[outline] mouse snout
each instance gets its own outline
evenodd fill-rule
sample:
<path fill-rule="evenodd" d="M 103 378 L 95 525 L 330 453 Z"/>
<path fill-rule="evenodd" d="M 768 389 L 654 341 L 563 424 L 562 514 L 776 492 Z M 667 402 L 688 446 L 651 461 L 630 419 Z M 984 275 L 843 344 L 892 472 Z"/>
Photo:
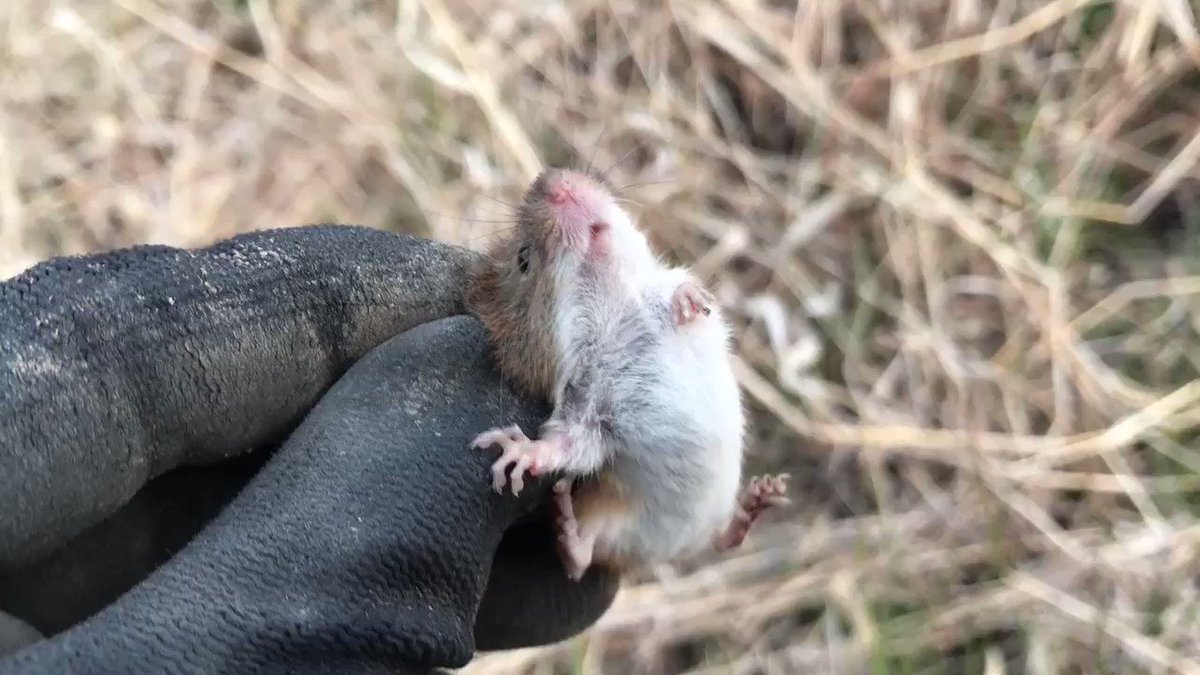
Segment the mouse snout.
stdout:
<path fill-rule="evenodd" d="M 607 191 L 588 175 L 565 169 L 557 169 L 545 174 L 540 182 L 540 197 L 545 208 L 545 213 L 557 239 L 568 248 L 582 254 L 586 254 L 590 259 L 606 258 L 612 247 L 614 208 L 613 199 Z"/>
<path fill-rule="evenodd" d="M 560 175 L 554 175 L 547 181 L 546 190 L 546 199 L 549 204 L 556 206 L 560 206 L 566 203 L 572 196 L 572 186 L 569 179 Z"/>
<path fill-rule="evenodd" d="M 545 197 L 547 202 L 555 206 L 561 206 L 569 202 L 578 203 L 584 198 L 589 190 L 588 181 L 585 177 L 570 171 L 560 170 L 548 175 L 545 184 Z"/>

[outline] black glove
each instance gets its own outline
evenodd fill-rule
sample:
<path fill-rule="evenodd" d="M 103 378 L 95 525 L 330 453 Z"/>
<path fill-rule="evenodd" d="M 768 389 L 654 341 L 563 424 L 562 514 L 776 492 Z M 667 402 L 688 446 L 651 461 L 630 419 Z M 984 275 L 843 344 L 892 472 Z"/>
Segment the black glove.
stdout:
<path fill-rule="evenodd" d="M 206 464 L 290 437 L 260 471 L 253 462 L 195 480 L 197 503 L 220 506 L 241 477 L 253 476 L 243 492 L 191 543 L 128 593 L 79 625 L 0 659 L 0 672 L 390 672 L 462 665 L 476 648 L 495 649 L 545 643 L 570 636 L 593 622 L 612 600 L 617 580 L 599 567 L 579 584 L 568 581 L 557 558 L 543 507 L 551 478 L 533 482 L 520 498 L 492 493 L 487 479 L 491 456 L 467 446 L 474 434 L 501 423 L 535 426 L 548 412 L 544 403 L 520 399 L 492 369 L 479 324 L 461 314 L 462 274 L 472 255 L 462 250 L 362 228 L 322 227 L 256 233 L 195 253 L 157 247 L 46 264 L 0 286 L 0 607 L 24 619 L 6 600 L 19 596 L 28 615 L 36 603 L 38 582 L 53 599 L 51 570 L 87 566 L 82 555 L 66 561 L 63 551 L 99 552 L 122 565 L 160 539 L 137 540 L 138 522 L 153 522 L 155 532 L 191 528 L 189 509 L 157 508 L 187 490 L 158 490 L 153 517 L 120 515 L 64 544 L 126 503 L 147 479 L 184 464 Z M 172 477 L 152 481 L 143 496 Z M 106 527 L 116 541 L 101 542 Z"/>

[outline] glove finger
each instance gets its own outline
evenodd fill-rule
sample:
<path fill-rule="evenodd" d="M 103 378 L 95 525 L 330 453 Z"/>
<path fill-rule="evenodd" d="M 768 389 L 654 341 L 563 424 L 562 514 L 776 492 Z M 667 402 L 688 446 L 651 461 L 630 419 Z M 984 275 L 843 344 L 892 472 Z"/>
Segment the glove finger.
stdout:
<path fill-rule="evenodd" d="M 575 635 L 592 625 L 609 607 L 619 587 L 619 576 L 602 566 L 593 566 L 578 582 L 568 579 L 556 547 L 551 518 L 534 518 L 519 522 L 507 531 L 497 549 L 486 591 L 481 602 L 475 621 L 475 640 L 477 649 L 490 651 L 512 649 L 551 644 Z"/>
<path fill-rule="evenodd" d="M 249 233 L 196 251 L 154 246 L 48 261 L 0 284 L 0 496 L 0 574 L 36 560 L 119 508 L 151 478 L 181 465 L 207 463 L 279 443 L 350 364 L 386 338 L 430 320 L 462 313 L 462 278 L 474 255 L 465 249 L 362 227 L 315 226 Z"/>
<path fill-rule="evenodd" d="M 364 357 L 336 384 L 248 486 L 186 549 L 104 611 L 66 632 L 14 655 L 13 672 L 259 672 L 268 667 L 290 672 L 326 672 L 335 664 L 342 670 L 366 671 L 463 665 L 473 653 L 476 618 L 494 560 L 504 531 L 547 501 L 554 481 L 548 476 L 531 481 L 519 497 L 495 494 L 488 484 L 491 455 L 468 446 L 481 430 L 515 423 L 533 429 L 549 412 L 545 405 L 520 398 L 492 368 L 479 322 L 460 316 L 426 324 L 390 340 Z M 502 635 L 509 643 L 533 642 L 553 632 L 545 625 L 568 616 L 593 615 L 606 600 L 588 592 L 603 585 L 576 585 L 573 596 L 538 590 L 530 595 L 546 608 L 523 619 L 528 635 Z M 543 583 L 561 584 L 562 569 L 542 579 L 520 577 L 532 590 Z"/>
<path fill-rule="evenodd" d="M 46 634 L 53 635 L 102 610 L 176 554 L 223 508 L 243 489 L 269 456 L 265 451 L 241 456 L 216 465 L 183 467 L 152 480 L 126 504 L 110 516 L 37 561 L 0 576 L 0 609 L 24 620 Z"/>
<path fill-rule="evenodd" d="M 0 610 L 0 655 L 14 651 L 43 639 L 41 633 L 32 626 L 25 622 Z"/>
<path fill-rule="evenodd" d="M 152 481 L 123 508 L 45 558 L 0 579 L 0 612 L 10 612 L 48 635 L 57 634 L 105 608 L 173 556 L 246 485 L 265 460 L 265 452 L 218 465 L 181 468 Z M 597 567 L 576 583 L 566 577 L 556 546 L 551 517 L 524 518 L 506 531 L 498 547 L 475 623 L 476 647 L 482 650 L 511 649 L 548 644 L 567 638 L 590 626 L 609 606 L 618 588 L 617 576 Z M 0 638 L 0 655 L 16 647 Z"/>

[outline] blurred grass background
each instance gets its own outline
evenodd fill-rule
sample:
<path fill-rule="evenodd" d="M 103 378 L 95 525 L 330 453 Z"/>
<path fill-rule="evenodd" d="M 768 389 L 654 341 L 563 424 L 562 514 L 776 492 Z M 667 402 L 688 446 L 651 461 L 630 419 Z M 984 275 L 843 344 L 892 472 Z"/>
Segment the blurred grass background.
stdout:
<path fill-rule="evenodd" d="M 76 3 L 61 0 L 0 7 L 0 277 L 45 257 L 151 242 L 195 247 L 249 229 L 338 221 L 412 232 L 478 248 L 506 225 L 528 179 L 543 164 L 587 155 L 612 172 L 664 256 L 696 267 L 737 321 L 738 372 L 752 417 L 749 469 L 792 472 L 796 504 L 757 528 L 742 551 L 654 570 L 626 585 L 612 610 L 585 636 L 550 648 L 481 655 L 463 673 L 1200 673 L 1200 312 L 1200 40 L 1195 2 L 1172 0 L 676 0 L 658 5 L 626 0 L 395 0 L 128 0 Z"/>

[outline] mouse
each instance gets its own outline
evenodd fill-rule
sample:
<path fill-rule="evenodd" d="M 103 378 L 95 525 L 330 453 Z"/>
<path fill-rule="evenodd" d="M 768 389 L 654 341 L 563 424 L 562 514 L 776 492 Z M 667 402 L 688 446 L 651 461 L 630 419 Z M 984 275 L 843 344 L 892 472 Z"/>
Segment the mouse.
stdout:
<path fill-rule="evenodd" d="M 558 550 L 568 577 L 578 581 L 592 565 L 602 564 L 622 572 L 714 549 L 721 551 L 740 546 L 755 521 L 769 508 L 787 504 L 788 474 L 756 476 L 742 486 L 746 419 L 740 389 L 732 368 L 732 331 L 713 295 L 688 268 L 669 265 L 656 253 L 604 174 L 586 168 L 544 168 L 522 195 L 514 227 L 498 236 L 467 275 L 466 307 L 485 327 L 489 348 L 501 373 L 523 390 L 552 402 L 552 413 L 531 438 L 517 424 L 482 430 L 470 444 L 477 450 L 501 451 L 491 468 L 492 489 L 520 494 L 527 476 L 556 474 L 552 502 Z"/>

